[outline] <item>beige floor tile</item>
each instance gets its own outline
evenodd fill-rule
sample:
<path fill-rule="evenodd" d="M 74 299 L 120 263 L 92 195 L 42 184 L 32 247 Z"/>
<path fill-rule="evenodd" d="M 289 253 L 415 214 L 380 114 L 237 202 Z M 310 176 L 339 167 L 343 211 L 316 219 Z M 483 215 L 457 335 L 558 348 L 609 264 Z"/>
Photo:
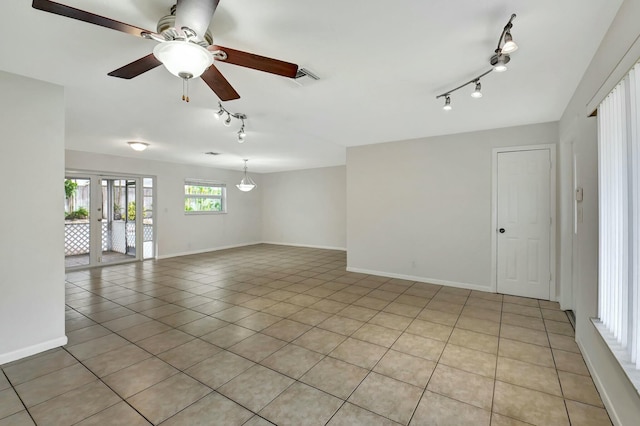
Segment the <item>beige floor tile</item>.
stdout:
<path fill-rule="evenodd" d="M 376 363 L 380 360 L 387 350 L 387 348 L 377 345 L 351 338 L 348 338 L 329 354 L 330 356 L 367 369 L 372 369 Z"/>
<path fill-rule="evenodd" d="M 260 331 L 282 320 L 282 318 L 278 316 L 273 315 L 262 312 L 257 312 L 236 322 L 236 325 L 240 326 L 256 331 Z"/>
<path fill-rule="evenodd" d="M 257 415 L 253 417 L 242 426 L 272 426 L 274 425 L 270 422 Z"/>
<path fill-rule="evenodd" d="M 383 312 L 380 312 L 370 320 L 369 319 L 369 323 L 400 331 L 404 331 L 409 325 L 412 321 L 412 319 L 404 316 Z"/>
<path fill-rule="evenodd" d="M 200 381 L 213 389 L 216 389 L 228 382 L 256 364 L 253 362 L 225 350 L 224 350 L 186 370 L 185 373 Z"/>
<path fill-rule="evenodd" d="M 194 337 L 177 329 L 172 329 L 167 331 L 139 341 L 136 344 L 147 351 L 153 354 L 158 354 L 181 345 L 194 339 Z"/>
<path fill-rule="evenodd" d="M 571 373 L 562 371 L 557 371 L 564 396 L 567 399 L 584 403 L 600 407 L 604 407 L 599 394 L 592 381 L 591 377 Z"/>
<path fill-rule="evenodd" d="M 54 397 L 82 386 L 88 383 L 95 381 L 95 376 L 81 364 L 75 364 L 37 378 L 17 386 L 15 388 L 21 399 L 28 408 L 48 400 Z"/>
<path fill-rule="evenodd" d="M 410 385 L 406 383 L 395 380 L 382 375 L 372 372 L 365 379 L 358 387 L 349 399 L 349 402 L 400 423 L 404 424 L 408 424 L 412 413 L 419 401 L 422 394 L 422 388 Z"/>
<path fill-rule="evenodd" d="M 520 315 L 513 313 L 503 312 L 501 323 L 505 324 L 527 328 L 540 331 L 546 331 L 544 323 L 542 319 L 528 316 Z"/>
<path fill-rule="evenodd" d="M 400 425 L 398 423 L 352 404 L 346 402 L 338 411 L 327 425 L 328 426 L 389 426 Z"/>
<path fill-rule="evenodd" d="M 157 321 L 153 320 L 136 326 L 131 327 L 118 331 L 118 334 L 128 340 L 135 343 L 135 342 L 166 331 L 171 330 L 171 327 L 167 325 Z"/>
<path fill-rule="evenodd" d="M 499 414 L 519 420 L 539 425 L 559 426 L 564 425 L 569 426 L 569 421 L 563 399 L 544 393 L 505 383 L 500 381 L 496 381 L 495 386 L 493 411 Z"/>
<path fill-rule="evenodd" d="M 71 354 L 79 360 L 82 361 L 118 348 L 127 345 L 129 342 L 116 334 L 110 334 L 105 336 L 88 341 L 71 347 L 67 349 Z"/>
<path fill-rule="evenodd" d="M 210 333 L 201 336 L 201 339 L 222 348 L 227 348 L 245 339 L 246 338 L 255 334 L 255 332 L 251 330 L 234 324 L 231 324 Z"/>
<path fill-rule="evenodd" d="M 200 337 L 204 335 L 212 332 L 230 324 L 218 319 L 207 316 L 180 326 L 178 329 L 184 332 L 196 337 Z"/>
<path fill-rule="evenodd" d="M 102 323 L 102 325 L 110 330 L 115 332 L 138 325 L 151 321 L 152 319 L 139 313 L 135 313 L 130 315 L 125 316 L 109 321 Z"/>
<path fill-rule="evenodd" d="M 552 309 L 541 309 L 542 314 L 544 319 L 547 320 L 552 320 L 560 322 L 569 322 L 567 315 L 564 311 Z"/>
<path fill-rule="evenodd" d="M 438 364 L 427 387 L 428 390 L 487 410 L 491 410 L 494 382 L 492 379 L 460 370 L 455 368 L 448 367 L 442 364 Z"/>
<path fill-rule="evenodd" d="M 306 308 L 294 314 L 289 316 L 289 319 L 295 321 L 312 326 L 315 326 L 328 318 L 333 315 L 314 309 L 310 308 Z"/>
<path fill-rule="evenodd" d="M 183 307 L 171 304 L 164 304 L 164 305 L 152 308 L 147 310 L 141 311 L 141 314 L 151 318 L 156 319 L 179 312 L 185 310 Z"/>
<path fill-rule="evenodd" d="M 395 292 L 391 292 L 383 290 L 375 289 L 368 294 L 369 297 L 371 297 L 390 302 L 396 299 L 399 295 L 399 294 Z"/>
<path fill-rule="evenodd" d="M 202 425 L 212 424 L 214 418 L 216 424 L 232 426 L 238 426 L 243 424 L 254 415 L 253 413 L 225 397 L 215 392 L 213 392 L 162 423 L 163 426 Z"/>
<path fill-rule="evenodd" d="M 418 307 L 422 309 L 431 301 L 431 297 L 424 297 L 413 295 L 403 294 L 399 296 L 394 300 L 396 302 Z"/>
<path fill-rule="evenodd" d="M 5 418 L 0 418 L 0 426 L 35 426 L 35 424 L 26 410 L 24 410 L 12 415 Z"/>
<path fill-rule="evenodd" d="M 476 298 L 469 298 L 466 303 L 466 306 L 476 307 L 482 309 L 490 310 L 500 312 L 502 311 L 502 301 L 493 301 L 484 299 Z"/>
<path fill-rule="evenodd" d="M 325 424 L 341 406 L 343 401 L 319 390 L 298 382 L 291 386 L 260 411 L 260 415 L 274 423 L 280 425 L 318 425 Z"/>
<path fill-rule="evenodd" d="M 379 345 L 387 348 L 392 346 L 402 332 L 373 324 L 365 324 L 354 333 L 351 337 L 361 340 Z"/>
<path fill-rule="evenodd" d="M 261 364 L 267 367 L 293 378 L 298 379 L 320 361 L 325 357 L 323 355 L 292 344 L 289 344 L 271 355 L 262 361 Z"/>
<path fill-rule="evenodd" d="M 540 308 L 536 307 L 522 305 L 518 304 L 508 303 L 505 301 L 503 304 L 503 312 L 513 313 L 525 316 L 528 316 L 536 318 L 542 318 L 542 314 Z"/>
<path fill-rule="evenodd" d="M 183 373 L 179 373 L 129 398 L 127 402 L 154 424 L 160 423 L 210 393 L 211 389 Z"/>
<path fill-rule="evenodd" d="M 75 345 L 91 340 L 110 334 L 111 332 L 110 330 L 100 325 L 95 325 L 87 327 L 67 333 L 68 342 L 66 346 L 68 348 Z"/>
<path fill-rule="evenodd" d="M 329 295 L 326 299 L 336 301 L 338 302 L 350 304 L 361 298 L 358 294 L 350 293 L 342 290 Z"/>
<path fill-rule="evenodd" d="M 472 317 L 460 316 L 457 322 L 455 327 L 471 331 L 497 336 L 499 335 L 500 323 L 496 322 Z"/>
<path fill-rule="evenodd" d="M 76 359 L 64 350 L 59 350 L 42 356 L 4 367 L 4 371 L 14 386 L 18 385 L 50 373 L 77 363 Z M 10 387 L 10 384 L 0 372 L 0 390 Z"/>
<path fill-rule="evenodd" d="M 151 354 L 133 344 L 127 344 L 116 349 L 92 358 L 83 361 L 84 365 L 99 377 L 102 377 L 115 372 L 129 366 L 137 363 L 152 356 Z"/>
<path fill-rule="evenodd" d="M 278 303 L 278 301 L 264 297 L 259 297 L 254 299 L 241 303 L 241 306 L 252 310 L 259 311 L 265 309 Z"/>
<path fill-rule="evenodd" d="M 345 317 L 364 322 L 368 321 L 375 316 L 379 312 L 376 310 L 367 308 L 359 306 L 351 305 L 345 308 L 338 313 L 338 316 Z"/>
<path fill-rule="evenodd" d="M 293 343 L 304 348 L 324 354 L 328 354 L 336 348 L 341 343 L 347 338 L 344 336 L 330 331 L 317 328 L 313 328 L 298 338 Z"/>
<path fill-rule="evenodd" d="M 25 409 L 25 408 L 20 399 L 16 393 L 13 389 L 10 388 L 0 391 L 0 419 L 4 418 L 19 412 Z"/>
<path fill-rule="evenodd" d="M 546 367 L 555 367 L 555 366 L 550 348 L 540 346 L 501 338 L 499 344 L 499 356 L 506 357 Z"/>
<path fill-rule="evenodd" d="M 342 399 L 346 399 L 368 374 L 368 370 L 356 366 L 330 357 L 327 357 L 321 361 L 300 378 L 301 381 L 324 391 Z"/>
<path fill-rule="evenodd" d="M 228 348 L 228 350 L 258 363 L 287 344 L 285 341 L 260 333 L 257 333 L 238 343 Z"/>
<path fill-rule="evenodd" d="M 135 312 L 127 308 L 120 306 L 116 307 L 116 308 L 94 313 L 87 313 L 86 315 L 95 321 L 100 323 L 105 322 L 135 313 Z"/>
<path fill-rule="evenodd" d="M 102 426 L 110 424 L 118 424 L 130 426 L 148 426 L 149 422 L 129 405 L 126 402 L 122 401 L 84 420 L 77 424 L 79 426 Z"/>
<path fill-rule="evenodd" d="M 418 319 L 415 319 L 406 330 L 407 333 L 415 334 L 420 336 L 442 341 L 447 342 L 453 330 L 453 327 L 447 326 Z"/>
<path fill-rule="evenodd" d="M 454 326 L 457 321 L 460 315 L 431 309 L 427 307 L 421 311 L 417 317 L 418 319 L 435 323 L 448 326 Z"/>
<path fill-rule="evenodd" d="M 583 375 L 590 376 L 589 370 L 588 370 L 581 354 L 577 353 L 569 352 L 557 349 L 552 349 L 552 351 L 556 366 L 557 369 L 560 370 Z"/>
<path fill-rule="evenodd" d="M 388 305 L 391 301 L 377 298 L 368 295 L 360 298 L 352 303 L 355 305 L 377 310 L 377 311 L 381 310 Z"/>
<path fill-rule="evenodd" d="M 541 346 L 549 347 L 549 341 L 546 332 L 522 327 L 505 324 L 501 325 L 500 337 L 527 343 L 535 344 Z"/>
<path fill-rule="evenodd" d="M 288 319 L 284 319 L 279 322 L 272 325 L 262 331 L 262 333 L 278 339 L 290 342 L 294 340 L 312 328 L 308 325 Z"/>
<path fill-rule="evenodd" d="M 611 426 L 611 421 L 605 409 L 592 406 L 569 400 L 567 400 L 566 405 L 572 425 L 587 426 Z"/>
<path fill-rule="evenodd" d="M 203 318 L 205 315 L 201 313 L 190 310 L 185 310 L 173 314 L 159 318 L 157 320 L 173 327 L 177 327 L 194 321 Z"/>
<path fill-rule="evenodd" d="M 551 333 L 548 333 L 548 337 L 550 342 L 551 348 L 558 349 L 579 354 L 581 353 L 579 348 L 573 337 Z"/>
<path fill-rule="evenodd" d="M 195 339 L 169 350 L 158 355 L 158 357 L 179 370 L 184 370 L 194 365 L 199 362 L 212 356 L 221 351 L 219 347 L 210 344 L 199 339 Z"/>
<path fill-rule="evenodd" d="M 166 363 L 156 358 L 150 358 L 101 378 L 106 384 L 123 398 L 127 398 L 173 375 L 178 373 L 178 370 Z"/>
<path fill-rule="evenodd" d="M 424 388 L 429 380 L 436 365 L 436 363 L 423 358 L 417 357 L 392 350 L 390 350 L 382 358 L 375 367 L 373 371 L 386 376 L 420 387 Z"/>
<path fill-rule="evenodd" d="M 444 292 L 438 292 L 431 298 L 435 302 L 444 302 L 456 305 L 464 305 L 469 297 L 467 296 Z"/>
<path fill-rule="evenodd" d="M 548 301 L 542 300 L 540 300 L 538 301 L 541 308 L 547 309 L 560 310 L 560 304 L 557 302 Z"/>
<path fill-rule="evenodd" d="M 497 354 L 498 348 L 498 337 L 458 328 L 455 328 L 450 337 L 448 342 L 456 345 L 492 354 Z"/>
<path fill-rule="evenodd" d="M 227 322 L 235 322 L 240 320 L 256 312 L 254 310 L 238 306 L 234 306 L 232 307 L 212 314 L 211 316 Z"/>
<path fill-rule="evenodd" d="M 503 301 L 503 296 L 502 294 L 490 293 L 481 291 L 477 291 L 473 290 L 469 296 L 469 298 L 477 298 L 501 302 Z"/>
<path fill-rule="evenodd" d="M 382 311 L 411 318 L 415 318 L 419 314 L 422 309 L 418 307 L 410 305 L 399 303 L 394 301 L 388 304 Z"/>
<path fill-rule="evenodd" d="M 495 378 L 496 359 L 496 355 L 467 348 L 451 344 L 447 344 L 438 363 L 445 365 L 491 378 Z"/>
<path fill-rule="evenodd" d="M 429 360 L 436 361 L 440 358 L 445 346 L 444 342 L 418 336 L 407 333 L 403 333 L 394 344 L 391 349 L 411 355 L 421 357 Z"/>
<path fill-rule="evenodd" d="M 277 304 L 263 310 L 263 312 L 278 316 L 285 318 L 298 312 L 304 308 L 298 305 L 293 304 L 286 302 L 281 302 Z M 337 303 L 336 301 L 332 303 Z"/>
<path fill-rule="evenodd" d="M 508 358 L 499 357 L 496 375 L 496 379 L 508 383 L 562 397 L 558 376 L 554 368 L 543 367 L 528 363 Z"/>
<path fill-rule="evenodd" d="M 441 425 L 445 426 L 462 425 L 489 426 L 491 414 L 490 412 L 462 402 L 448 398 L 438 394 L 426 391 L 421 400 L 410 423 L 411 426 L 422 426 Z"/>
<path fill-rule="evenodd" d="M 481 319 L 496 322 L 500 322 L 502 314 L 501 311 L 487 309 L 477 306 L 466 304 L 462 311 L 461 316 Z"/>
<path fill-rule="evenodd" d="M 428 309 L 441 311 L 447 313 L 459 315 L 462 311 L 464 307 L 464 303 L 451 303 L 436 295 L 426 306 Z M 451 298 L 445 299 L 450 300 Z"/>
<path fill-rule="evenodd" d="M 562 322 L 550 320 L 544 320 L 545 326 L 548 333 L 553 333 L 567 336 L 572 337 L 575 335 L 574 330 L 570 323 L 566 322 Z"/>
<path fill-rule="evenodd" d="M 276 372 L 258 365 L 252 367 L 218 389 L 219 392 L 254 412 L 258 412 L 267 405 L 294 382 L 294 380 Z"/>
<path fill-rule="evenodd" d="M 307 307 L 321 300 L 319 297 L 316 297 L 304 294 L 299 294 L 287 300 L 287 302 L 305 307 Z"/>
<path fill-rule="evenodd" d="M 508 417 L 496 413 L 492 413 L 491 418 L 491 426 L 531 426 L 531 423 L 527 423 Z"/>
<path fill-rule="evenodd" d="M 99 381 L 95 381 L 49 400 L 30 409 L 31 414 L 38 425 L 69 425 L 74 424 L 103 410 L 118 403 L 121 399 L 111 390 Z"/>
<path fill-rule="evenodd" d="M 534 299 L 515 296 L 505 295 L 503 299 L 503 302 L 514 304 L 522 305 L 524 306 L 535 307 L 535 308 L 539 307 L 539 303 L 538 300 Z"/>
<path fill-rule="evenodd" d="M 345 317 L 334 315 L 321 323 L 317 325 L 317 327 L 323 329 L 331 331 L 342 335 L 349 336 L 362 326 L 364 322 L 357 320 Z"/>
<path fill-rule="evenodd" d="M 231 308 L 233 305 L 217 300 L 212 301 L 192 307 L 191 310 L 207 315 L 211 315 L 224 310 Z"/>

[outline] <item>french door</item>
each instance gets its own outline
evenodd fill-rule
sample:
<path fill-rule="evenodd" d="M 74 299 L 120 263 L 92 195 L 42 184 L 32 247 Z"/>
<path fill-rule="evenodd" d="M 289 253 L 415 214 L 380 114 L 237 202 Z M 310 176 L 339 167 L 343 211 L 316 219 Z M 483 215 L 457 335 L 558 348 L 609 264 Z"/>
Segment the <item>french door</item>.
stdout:
<path fill-rule="evenodd" d="M 65 177 L 65 265 L 67 270 L 134 261 L 154 257 L 153 206 L 153 179 L 134 176 L 109 176 L 86 173 L 68 173 Z"/>

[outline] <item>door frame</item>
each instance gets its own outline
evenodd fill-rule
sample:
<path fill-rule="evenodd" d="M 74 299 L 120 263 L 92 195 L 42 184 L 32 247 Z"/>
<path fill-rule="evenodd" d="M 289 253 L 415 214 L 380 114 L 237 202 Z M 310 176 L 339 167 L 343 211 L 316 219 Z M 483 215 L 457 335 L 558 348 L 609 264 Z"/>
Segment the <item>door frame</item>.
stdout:
<path fill-rule="evenodd" d="M 557 230 L 556 191 L 556 156 L 557 144 L 541 144 L 539 145 L 531 145 L 494 148 L 492 152 L 492 189 L 491 214 L 491 291 L 497 294 L 497 252 L 498 212 L 498 155 L 501 153 L 523 151 L 544 150 L 548 150 L 551 163 L 550 174 L 550 194 L 550 212 L 551 218 L 549 248 L 549 261 L 551 277 L 549 287 L 550 301 L 558 301 L 556 278 L 556 234 Z"/>

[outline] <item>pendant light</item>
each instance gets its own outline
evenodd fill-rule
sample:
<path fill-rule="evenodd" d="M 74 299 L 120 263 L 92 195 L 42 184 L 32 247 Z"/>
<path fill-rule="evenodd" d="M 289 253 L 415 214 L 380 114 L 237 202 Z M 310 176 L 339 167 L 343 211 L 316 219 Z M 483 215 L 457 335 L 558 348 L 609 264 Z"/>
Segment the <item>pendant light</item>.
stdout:
<path fill-rule="evenodd" d="M 244 176 L 239 184 L 235 186 L 240 190 L 244 192 L 248 192 L 255 188 L 257 186 L 253 180 L 247 175 L 247 159 L 244 159 Z"/>

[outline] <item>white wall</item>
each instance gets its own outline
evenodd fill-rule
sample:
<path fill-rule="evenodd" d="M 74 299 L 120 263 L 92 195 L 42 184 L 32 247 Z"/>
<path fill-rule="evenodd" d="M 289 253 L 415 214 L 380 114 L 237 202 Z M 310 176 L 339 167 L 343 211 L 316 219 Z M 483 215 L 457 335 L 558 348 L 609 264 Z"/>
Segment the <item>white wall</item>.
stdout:
<path fill-rule="evenodd" d="M 261 241 L 261 203 L 262 197 L 260 175 L 251 175 L 258 185 L 254 191 L 243 193 L 234 186 L 242 180 L 242 171 L 236 171 L 149 160 L 144 160 L 144 152 L 140 152 L 140 158 L 122 157 L 66 150 L 66 170 L 88 170 L 112 173 L 147 175 L 156 177 L 157 198 L 154 202 L 154 218 L 156 222 L 158 249 L 158 257 L 167 257 L 257 243 Z M 205 215 L 184 215 L 184 181 L 186 177 L 219 181 L 227 184 L 227 214 Z"/>
<path fill-rule="evenodd" d="M 347 153 L 347 241 L 349 270 L 489 290 L 491 283 L 491 229 L 492 151 L 494 147 L 541 144 L 553 144 L 557 142 L 557 123 L 541 124 L 348 148 Z"/>
<path fill-rule="evenodd" d="M 640 417 L 640 399 L 590 321 L 589 317 L 597 317 L 598 285 L 598 210 L 597 157 L 597 119 L 586 117 L 591 111 L 586 106 L 603 86 L 611 86 L 612 82 L 607 81 L 611 73 L 616 74 L 616 81 L 640 56 L 640 50 L 638 18 L 640 14 L 640 0 L 625 0 L 610 29 L 599 48 L 562 117 L 559 128 L 561 142 L 573 147 L 561 158 L 561 167 L 568 171 L 572 169 L 573 154 L 577 155 L 577 184 L 584 188 L 584 200 L 580 205 L 582 220 L 578 225 L 578 232 L 571 244 L 572 251 L 564 255 L 573 257 L 573 304 L 577 319 L 576 338 L 605 404 L 615 424 L 620 425 L 637 424 Z M 562 200 L 564 215 L 572 215 L 571 193 Z M 616 69 L 618 63 L 625 63 L 625 69 Z M 571 223 L 573 217 L 565 217 L 563 222 Z M 633 52 L 630 56 L 624 57 L 627 51 Z"/>
<path fill-rule="evenodd" d="M 265 174 L 261 176 L 263 184 L 262 215 L 262 234 L 264 242 L 338 249 L 346 249 L 346 167 L 340 166 L 287 172 Z"/>
<path fill-rule="evenodd" d="M 62 188 L 64 173 L 64 92 L 62 87 L 0 71 L 0 193 L 1 204 L 0 213 L 0 364 L 66 344 L 64 324 L 64 232 L 62 222 L 64 203 Z"/>

